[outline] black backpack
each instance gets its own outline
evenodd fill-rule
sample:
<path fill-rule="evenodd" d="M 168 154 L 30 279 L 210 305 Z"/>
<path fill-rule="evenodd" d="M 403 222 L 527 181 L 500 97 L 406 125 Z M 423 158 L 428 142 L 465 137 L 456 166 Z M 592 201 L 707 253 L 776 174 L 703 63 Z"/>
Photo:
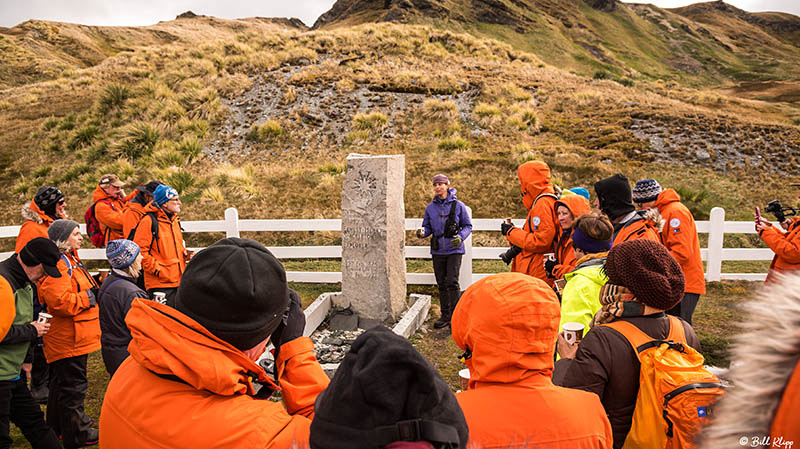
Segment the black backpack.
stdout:
<path fill-rule="evenodd" d="M 151 249 L 154 242 L 156 244 L 159 238 L 159 233 L 158 220 L 156 212 L 146 212 L 145 216 L 150 216 L 151 220 L 151 233 L 152 237 L 151 244 Z M 144 221 L 144 215 L 133 229 L 132 229 L 126 239 L 133 241 L 134 237 L 139 225 Z"/>

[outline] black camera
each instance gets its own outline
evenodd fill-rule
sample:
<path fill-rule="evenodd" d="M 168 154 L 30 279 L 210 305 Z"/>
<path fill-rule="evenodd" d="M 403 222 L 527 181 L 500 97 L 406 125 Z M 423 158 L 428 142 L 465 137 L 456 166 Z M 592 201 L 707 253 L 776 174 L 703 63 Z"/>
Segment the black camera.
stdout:
<path fill-rule="evenodd" d="M 787 206 L 782 206 L 777 199 L 768 203 L 765 209 L 765 212 L 768 212 L 774 215 L 779 223 L 783 223 L 786 219 L 787 216 L 793 216 L 797 214 L 797 212 L 794 208 Z"/>
<path fill-rule="evenodd" d="M 521 248 L 513 244 L 508 250 L 500 255 L 501 260 L 507 264 L 510 264 L 517 255 L 521 253 Z"/>

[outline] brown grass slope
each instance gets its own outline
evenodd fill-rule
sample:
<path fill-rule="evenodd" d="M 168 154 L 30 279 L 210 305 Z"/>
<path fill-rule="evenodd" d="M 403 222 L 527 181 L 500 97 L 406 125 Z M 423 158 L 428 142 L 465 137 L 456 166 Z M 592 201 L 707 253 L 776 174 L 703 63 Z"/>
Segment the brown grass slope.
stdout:
<path fill-rule="evenodd" d="M 0 89 L 58 77 L 75 70 L 95 66 L 107 58 L 120 52 L 146 46 L 160 46 L 175 42 L 186 44 L 197 44 L 210 39 L 231 38 L 244 29 L 254 32 L 273 32 L 283 29 L 295 29 L 306 28 L 300 21 L 258 18 L 238 20 L 227 20 L 188 14 L 183 18 L 146 27 L 111 27 L 89 26 L 67 23 L 29 20 L 11 28 L 0 28 Z"/>
<path fill-rule="evenodd" d="M 797 27 L 800 18 L 787 14 L 765 13 L 750 14 L 720 2 L 667 10 L 644 4 L 626 4 L 609 0 L 340 0 L 315 23 L 315 28 L 328 28 L 380 21 L 427 24 L 506 41 L 518 49 L 534 53 L 548 63 L 584 75 L 613 78 L 628 82 L 641 79 L 675 80 L 697 86 L 717 86 L 728 82 L 800 79 L 800 50 Z"/>
<path fill-rule="evenodd" d="M 639 82 L 632 86 L 568 74 L 504 43 L 429 27 L 383 24 L 314 31 L 264 30 L 261 24 L 241 21 L 242 27 L 230 37 L 227 30 L 201 44 L 176 40 L 166 45 L 131 48 L 94 65 L 57 78 L 0 91 L 0 147 L 3 160 L 0 189 L 11 193 L 0 197 L 0 219 L 4 225 L 20 223 L 19 208 L 43 184 L 57 185 L 67 194 L 71 215 L 81 217 L 100 173 L 114 172 L 134 183 L 157 178 L 178 188 L 185 202 L 184 219 L 221 218 L 225 207 L 238 207 L 243 218 L 323 218 L 338 217 L 345 156 L 350 152 L 407 155 L 406 208 L 408 216 L 420 215 L 431 194 L 428 180 L 434 172 L 447 172 L 477 217 L 523 216 L 515 167 L 528 159 L 543 159 L 552 165 L 554 180 L 565 187 L 590 184 L 619 170 L 636 179 L 650 175 L 679 190 L 700 219 L 716 204 L 727 208 L 731 217 L 746 217 L 752 207 L 780 192 L 783 201 L 794 197 L 782 187 L 796 171 L 800 150 L 800 130 L 788 122 L 786 108 L 770 103 L 723 96 L 713 92 L 682 87 L 673 82 Z M 269 244 L 338 243 L 337 233 L 258 235 Z M 476 244 L 500 244 L 493 235 L 477 235 Z M 193 237 L 189 244 L 203 244 L 215 237 Z M 197 26 L 206 28 L 209 19 L 201 19 Z"/>

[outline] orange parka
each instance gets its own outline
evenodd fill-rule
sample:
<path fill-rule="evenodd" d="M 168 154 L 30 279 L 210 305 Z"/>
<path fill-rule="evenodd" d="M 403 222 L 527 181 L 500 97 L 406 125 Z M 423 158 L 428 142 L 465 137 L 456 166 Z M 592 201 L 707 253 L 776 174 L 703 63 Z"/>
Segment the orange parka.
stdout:
<path fill-rule="evenodd" d="M 541 280 L 515 273 L 502 273 L 487 277 L 475 283 L 464 293 L 454 311 L 451 323 L 452 337 L 460 349 L 472 352 L 466 363 L 470 372 L 469 389 L 456 395 L 469 427 L 469 447 L 494 449 L 546 447 L 550 449 L 611 449 L 613 440 L 611 427 L 599 398 L 593 393 L 555 386 L 551 381 L 554 363 L 553 357 L 560 315 L 559 303 L 554 291 Z"/>
<path fill-rule="evenodd" d="M 662 244 L 660 232 L 663 222 L 657 209 L 654 208 L 647 211 L 639 211 L 636 213 L 642 215 L 642 219 L 627 222 L 627 224 L 623 224 L 620 230 L 616 234 L 612 243 L 612 247 L 624 242 L 637 239 L 648 239 Z M 619 224 L 614 224 L 615 232 Z"/>
<path fill-rule="evenodd" d="M 15 243 L 15 251 L 18 255 L 23 247 L 31 240 L 38 237 L 48 238 L 47 231 L 49 227 L 55 220 L 46 214 L 36 205 L 34 200 L 22 207 L 22 217 L 25 220 L 21 227 Z M 65 216 L 60 218 L 66 218 Z"/>
<path fill-rule="evenodd" d="M 145 300 L 135 299 L 126 319 L 132 338 L 129 348 L 130 355 L 115 373 L 106 391 L 100 418 L 100 448 L 116 449 L 165 448 L 175 449 L 214 448 L 236 449 L 277 448 L 307 447 L 311 421 L 317 396 L 330 382 L 313 354 L 313 343 L 306 336 L 290 341 L 281 347 L 276 365 L 283 404 L 254 398 L 254 378 L 274 389 L 279 389 L 262 369 L 242 352 L 216 337 L 195 321 L 171 307 Z"/>
<path fill-rule="evenodd" d="M 126 206 L 126 208 L 123 214 L 123 238 L 127 239 L 129 236 L 132 230 L 136 229 L 137 225 L 145 214 L 145 205 L 133 202 L 129 202 Z"/>
<path fill-rule="evenodd" d="M 524 273 L 546 281 L 552 286 L 553 280 L 547 278 L 543 263 L 544 259 L 544 254 L 553 252 L 555 239 L 560 229 L 554 207 L 556 197 L 554 188 L 550 181 L 550 170 L 546 163 L 539 161 L 530 161 L 521 165 L 518 169 L 518 175 L 520 182 L 524 205 L 529 211 L 526 221 L 522 229 L 513 228 L 506 237 L 508 242 L 521 248 L 521 253 L 516 256 L 511 267 L 512 272 Z"/>
<path fill-rule="evenodd" d="M 776 280 L 776 273 L 792 271 L 800 269 L 800 217 L 792 219 L 787 232 L 785 234 L 775 226 L 770 226 L 765 228 L 759 234 L 761 238 L 764 242 L 775 254 L 770 266 L 766 281 L 768 283 Z"/>
<path fill-rule="evenodd" d="M 670 253 L 678 262 L 683 270 L 685 277 L 685 292 L 702 295 L 706 292 L 705 278 L 701 256 L 699 240 L 694 219 L 692 214 L 685 205 L 680 202 L 680 197 L 674 189 L 665 189 L 658 197 L 655 206 L 659 211 L 664 224 L 661 234 L 662 243 L 666 246 Z"/>
<path fill-rule="evenodd" d="M 100 349 L 100 328 L 98 307 L 90 305 L 88 290 L 98 286 L 83 265 L 75 252 L 70 252 L 63 255 L 57 266 L 61 274 L 60 278 L 44 277 L 38 283 L 39 302 L 47 305 L 48 313 L 53 315 L 49 332 L 43 336 L 45 357 L 48 363 L 65 358 L 84 355 Z"/>
<path fill-rule="evenodd" d="M 184 254 L 185 248 L 178 216 L 168 217 L 164 210 L 151 202 L 145 208 L 145 214 L 155 213 L 158 221 L 158 239 L 154 241 L 152 235 L 152 218 L 146 214 L 141 220 L 133 239 L 139 246 L 143 257 L 142 264 L 146 289 L 159 288 L 171 288 L 178 287 L 181 278 L 186 268 L 186 258 Z"/>
<path fill-rule="evenodd" d="M 100 225 L 100 229 L 104 236 L 104 244 L 107 244 L 109 241 L 124 238 L 123 231 L 123 213 L 127 205 L 127 201 L 135 196 L 136 190 L 123 199 L 108 194 L 98 185 L 93 193 L 92 203 L 96 203 L 95 210 L 95 217 Z"/>
<path fill-rule="evenodd" d="M 4 338 L 11 327 L 16 316 L 16 300 L 15 293 L 11 286 L 6 279 L 0 276 L 0 341 Z"/>
<path fill-rule="evenodd" d="M 563 278 L 565 274 L 575 269 L 576 265 L 576 260 L 573 247 L 572 248 L 571 229 L 566 235 L 561 227 L 556 240 L 555 249 L 555 255 L 558 263 L 553 270 L 553 278 L 558 279 Z M 589 202 L 585 197 L 575 194 L 562 196 L 555 204 L 556 213 L 557 215 L 558 206 L 563 205 L 572 213 L 574 219 L 591 211 L 591 206 Z"/>

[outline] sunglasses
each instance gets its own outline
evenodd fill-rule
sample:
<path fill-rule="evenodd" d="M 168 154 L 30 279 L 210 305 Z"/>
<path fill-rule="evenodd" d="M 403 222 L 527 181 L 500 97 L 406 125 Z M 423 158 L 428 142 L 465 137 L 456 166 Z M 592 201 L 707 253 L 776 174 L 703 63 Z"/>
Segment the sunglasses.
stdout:
<path fill-rule="evenodd" d="M 60 200 L 56 203 L 59 205 L 63 205 L 67 202 L 63 199 Z"/>

